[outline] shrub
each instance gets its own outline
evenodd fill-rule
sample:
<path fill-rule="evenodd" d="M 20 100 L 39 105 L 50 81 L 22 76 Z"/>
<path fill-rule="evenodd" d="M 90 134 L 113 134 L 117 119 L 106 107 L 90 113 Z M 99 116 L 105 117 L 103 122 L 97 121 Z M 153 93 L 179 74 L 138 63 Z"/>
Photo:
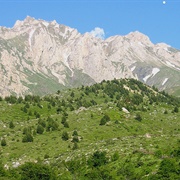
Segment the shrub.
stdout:
<path fill-rule="evenodd" d="M 77 142 L 75 142 L 72 149 L 74 150 L 78 149 L 78 145 Z"/>
<path fill-rule="evenodd" d="M 78 132 L 75 130 L 74 130 L 72 135 L 74 136 L 78 136 Z"/>
<path fill-rule="evenodd" d="M 175 107 L 174 108 L 173 112 L 176 113 L 180 112 L 179 111 L 178 107 L 177 106 Z"/>
<path fill-rule="evenodd" d="M 67 141 L 69 138 L 69 136 L 67 132 L 65 130 L 62 134 L 62 140 Z"/>
<path fill-rule="evenodd" d="M 33 136 L 29 133 L 25 134 L 25 135 L 22 140 L 23 143 L 28 142 L 33 142 Z"/>
<path fill-rule="evenodd" d="M 39 134 L 43 134 L 44 130 L 43 126 L 39 125 L 38 124 L 36 132 Z"/>
<path fill-rule="evenodd" d="M 9 128 L 13 129 L 15 126 L 13 122 L 11 121 L 9 124 Z"/>
<path fill-rule="evenodd" d="M 115 161 L 119 159 L 119 154 L 116 150 L 116 153 L 115 151 L 111 158 L 111 161 Z"/>
<path fill-rule="evenodd" d="M 51 167 L 50 166 L 38 163 L 28 162 L 26 162 L 26 163 L 20 166 L 20 168 L 21 180 L 33 180 L 31 179 L 38 180 L 56 180 L 57 178 L 55 173 Z"/>
<path fill-rule="evenodd" d="M 66 128 L 69 128 L 69 125 L 67 121 L 64 123 L 64 127 Z"/>
<path fill-rule="evenodd" d="M 78 136 L 73 136 L 72 142 L 79 142 L 79 140 Z"/>
<path fill-rule="evenodd" d="M 110 122 L 110 117 L 108 115 L 104 115 L 101 119 L 100 121 L 100 125 L 105 125 L 109 120 Z"/>
<path fill-rule="evenodd" d="M 106 156 L 106 152 L 105 151 L 101 152 L 99 151 L 95 151 L 97 152 L 94 152 L 92 156 L 88 159 L 88 165 L 91 167 L 98 167 L 104 165 L 108 162 L 108 160 Z"/>
<path fill-rule="evenodd" d="M 138 122 L 142 121 L 142 118 L 140 114 L 136 114 L 135 120 L 140 121 Z"/>
<path fill-rule="evenodd" d="M 5 139 L 2 139 L 1 142 L 1 146 L 6 146 L 7 144 Z"/>

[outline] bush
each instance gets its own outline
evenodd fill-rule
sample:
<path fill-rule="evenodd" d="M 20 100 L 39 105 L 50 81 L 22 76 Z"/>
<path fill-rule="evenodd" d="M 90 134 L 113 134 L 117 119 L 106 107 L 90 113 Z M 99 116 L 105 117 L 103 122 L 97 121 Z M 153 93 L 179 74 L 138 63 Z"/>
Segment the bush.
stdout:
<path fill-rule="evenodd" d="M 67 132 L 65 130 L 62 134 L 62 140 L 67 141 L 69 138 L 69 136 Z"/>
<path fill-rule="evenodd" d="M 1 142 L 1 146 L 6 146 L 7 144 L 5 139 L 2 139 Z"/>
<path fill-rule="evenodd" d="M 101 119 L 100 121 L 100 125 L 105 125 L 109 120 L 110 122 L 110 117 L 108 115 L 104 115 Z"/>
<path fill-rule="evenodd" d="M 75 142 L 72 149 L 74 150 L 78 149 L 78 145 L 77 142 Z"/>
<path fill-rule="evenodd" d="M 142 118 L 140 114 L 136 114 L 135 120 L 140 121 L 138 122 L 142 121 Z"/>
<path fill-rule="evenodd" d="M 38 121 L 38 124 L 45 128 L 46 126 L 46 122 L 40 118 Z"/>
<path fill-rule="evenodd" d="M 38 163 L 36 163 L 28 162 L 20 166 L 20 168 L 21 180 L 56 180 L 57 178 L 57 177 L 54 171 L 50 166 Z"/>
<path fill-rule="evenodd" d="M 65 117 L 67 116 L 62 116 L 61 123 L 64 124 L 65 123 L 67 118 Z"/>
<path fill-rule="evenodd" d="M 36 132 L 39 134 L 43 134 L 44 130 L 43 126 L 39 125 L 38 124 Z"/>
<path fill-rule="evenodd" d="M 59 125 L 56 121 L 49 117 L 47 119 L 48 122 L 46 130 L 49 131 L 54 131 L 58 129 Z"/>
<path fill-rule="evenodd" d="M 74 136 L 78 136 L 78 132 L 75 130 L 74 130 L 72 135 Z"/>
<path fill-rule="evenodd" d="M 73 136 L 72 142 L 79 142 L 79 140 L 78 136 Z"/>
<path fill-rule="evenodd" d="M 106 156 L 106 152 L 105 151 L 101 152 L 100 151 L 96 151 L 96 153 L 95 151 L 91 157 L 90 157 L 88 161 L 88 165 L 91 167 L 98 167 L 104 165 L 108 162 L 108 160 Z"/>
<path fill-rule="evenodd" d="M 64 123 L 64 127 L 66 128 L 69 128 L 69 125 L 67 121 Z"/>
<path fill-rule="evenodd" d="M 111 158 L 111 161 L 115 161 L 119 159 L 119 154 L 116 150 L 116 153 L 115 151 Z"/>
<path fill-rule="evenodd" d="M 174 108 L 173 112 L 176 113 L 180 112 L 179 111 L 178 107 L 177 106 L 175 107 Z"/>
<path fill-rule="evenodd" d="M 25 135 L 22 140 L 23 143 L 28 142 L 33 142 L 33 136 L 29 133 L 25 134 Z"/>
<path fill-rule="evenodd" d="M 11 121 L 9 124 L 9 128 L 13 129 L 15 126 L 13 122 Z"/>

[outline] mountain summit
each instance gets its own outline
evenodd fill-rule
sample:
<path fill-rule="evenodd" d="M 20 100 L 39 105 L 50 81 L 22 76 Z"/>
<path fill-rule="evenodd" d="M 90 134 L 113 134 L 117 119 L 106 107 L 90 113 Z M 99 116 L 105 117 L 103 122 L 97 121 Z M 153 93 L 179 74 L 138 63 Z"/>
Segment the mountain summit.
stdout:
<path fill-rule="evenodd" d="M 165 90 L 180 96 L 180 51 L 170 46 L 163 43 L 153 44 L 147 36 L 139 32 L 132 32 L 124 36 L 116 36 L 110 37 L 104 40 L 93 37 L 90 33 L 80 34 L 77 30 L 64 25 L 59 24 L 55 21 L 49 22 L 39 19 L 38 20 L 28 16 L 22 21 L 17 20 L 13 28 L 0 27 L 0 78 L 1 82 L 0 91 L 0 96 L 6 96 L 11 94 L 20 95 L 24 95 L 30 93 L 40 94 L 41 95 L 54 92 L 61 88 L 78 86 L 83 85 L 88 85 L 105 80 L 109 80 L 123 78 L 135 78 L 149 85 L 154 85 L 161 90 Z"/>

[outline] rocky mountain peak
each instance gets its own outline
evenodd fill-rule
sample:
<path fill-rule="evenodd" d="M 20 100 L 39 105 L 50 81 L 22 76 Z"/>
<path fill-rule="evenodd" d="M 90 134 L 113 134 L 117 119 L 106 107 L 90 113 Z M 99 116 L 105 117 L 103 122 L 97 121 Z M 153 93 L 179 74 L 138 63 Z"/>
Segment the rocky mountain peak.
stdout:
<path fill-rule="evenodd" d="M 28 16 L 22 21 L 16 21 L 14 27 L 7 30 L 2 27 L 0 30 L 0 76 L 1 85 L 0 90 L 0 95 L 4 96 L 12 94 L 23 95 L 28 93 L 43 94 L 54 92 L 63 87 L 71 87 L 83 85 L 89 85 L 104 80 L 108 80 L 124 78 L 133 78 L 138 79 L 150 85 L 155 85 L 162 90 L 174 91 L 173 87 L 177 92 L 180 88 L 180 51 L 165 44 L 160 43 L 155 45 L 150 41 L 149 37 L 137 31 L 128 34 L 124 36 L 116 36 L 110 37 L 104 40 L 96 38 L 89 33 L 81 34 L 75 29 L 58 23 L 54 21 L 49 22 L 44 20 L 32 18 Z"/>
<path fill-rule="evenodd" d="M 136 32 L 131 32 L 127 35 L 125 37 L 129 39 L 133 42 L 141 42 L 141 44 L 144 44 L 149 46 L 153 46 L 153 44 L 150 40 L 149 37 L 142 33 L 138 31 L 134 31 Z"/>
<path fill-rule="evenodd" d="M 36 19 L 30 16 L 27 16 L 24 20 L 24 22 L 31 23 Z"/>
<path fill-rule="evenodd" d="M 29 25 L 33 25 L 35 21 L 36 24 L 38 21 L 39 20 L 35 20 L 35 18 L 28 16 L 23 20 L 22 21 L 18 20 L 17 20 L 14 25 L 13 28 L 14 29 L 20 28 L 22 26 Z"/>

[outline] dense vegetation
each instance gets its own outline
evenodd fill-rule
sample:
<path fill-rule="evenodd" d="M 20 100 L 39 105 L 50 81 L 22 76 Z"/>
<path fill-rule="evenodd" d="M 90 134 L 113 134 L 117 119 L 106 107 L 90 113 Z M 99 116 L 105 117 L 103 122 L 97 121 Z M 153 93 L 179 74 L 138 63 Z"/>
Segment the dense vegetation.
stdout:
<path fill-rule="evenodd" d="M 54 95 L 49 95 L 42 97 L 30 95 L 23 97 L 9 96 L 11 97 L 0 98 L 0 136 L 1 140 L 0 151 L 1 162 L 0 163 L 0 179 L 91 179 L 95 180 L 110 179 L 179 179 L 180 167 L 179 169 L 180 157 L 180 141 L 179 136 L 180 128 L 180 111 L 179 113 L 180 100 L 163 92 L 159 92 L 155 87 L 151 88 L 133 79 L 128 79 L 116 80 L 110 81 L 106 81 L 86 87 L 83 86 L 76 89 L 71 89 L 64 91 L 59 91 Z"/>

